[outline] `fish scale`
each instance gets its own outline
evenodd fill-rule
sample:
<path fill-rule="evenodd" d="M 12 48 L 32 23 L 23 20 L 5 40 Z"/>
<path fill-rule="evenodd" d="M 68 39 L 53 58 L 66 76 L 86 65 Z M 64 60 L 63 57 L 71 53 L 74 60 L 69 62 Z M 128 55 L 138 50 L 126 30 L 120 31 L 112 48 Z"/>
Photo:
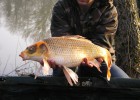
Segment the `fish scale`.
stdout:
<path fill-rule="evenodd" d="M 70 39 L 61 38 L 61 40 L 60 42 L 60 38 L 55 38 L 55 41 L 54 38 L 50 38 L 52 39 L 48 39 L 44 41 L 48 44 L 48 48 L 50 52 L 49 51 L 50 59 L 55 59 L 57 63 L 61 65 L 63 63 L 58 59 L 61 59 L 62 56 L 64 58 L 63 65 L 67 66 L 68 67 L 78 66 L 82 61 L 83 58 L 93 58 L 92 55 L 93 51 L 91 45 L 90 47 L 89 43 L 85 43 L 87 42 L 81 40 L 81 42 L 79 42 L 79 40 L 74 39 L 76 40 L 69 38 Z M 67 59 L 70 61 L 65 60 Z M 66 41 L 68 42 L 63 42 Z M 91 44 L 92 46 L 92 43 Z"/>

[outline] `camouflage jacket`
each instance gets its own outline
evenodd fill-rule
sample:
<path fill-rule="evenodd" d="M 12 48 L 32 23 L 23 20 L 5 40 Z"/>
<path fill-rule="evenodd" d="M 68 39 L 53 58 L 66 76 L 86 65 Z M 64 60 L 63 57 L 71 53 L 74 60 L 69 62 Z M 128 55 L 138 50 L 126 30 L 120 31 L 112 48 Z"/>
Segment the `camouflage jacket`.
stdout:
<path fill-rule="evenodd" d="M 53 9 L 51 23 L 51 30 L 52 36 L 74 35 L 80 35 L 85 37 L 90 40 L 94 43 L 106 48 L 109 49 L 114 45 L 114 36 L 118 26 L 118 21 L 117 17 L 118 17 L 117 11 L 114 5 L 112 0 L 95 0 L 95 1 L 88 10 L 84 13 L 82 13 L 80 8 L 76 0 L 59 0 L 55 5 Z"/>

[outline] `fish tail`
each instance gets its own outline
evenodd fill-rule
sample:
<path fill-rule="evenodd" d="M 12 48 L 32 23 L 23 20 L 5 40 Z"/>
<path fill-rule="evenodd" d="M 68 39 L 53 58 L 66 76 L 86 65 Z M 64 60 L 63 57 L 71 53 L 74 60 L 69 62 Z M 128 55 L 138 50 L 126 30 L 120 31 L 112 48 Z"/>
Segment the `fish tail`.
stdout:
<path fill-rule="evenodd" d="M 107 80 L 110 81 L 111 75 L 111 73 L 109 69 L 107 69 Z"/>
<path fill-rule="evenodd" d="M 110 81 L 111 74 L 110 71 L 112 64 L 112 58 L 109 51 L 107 49 L 106 56 L 105 55 L 104 60 L 107 66 L 107 80 Z"/>

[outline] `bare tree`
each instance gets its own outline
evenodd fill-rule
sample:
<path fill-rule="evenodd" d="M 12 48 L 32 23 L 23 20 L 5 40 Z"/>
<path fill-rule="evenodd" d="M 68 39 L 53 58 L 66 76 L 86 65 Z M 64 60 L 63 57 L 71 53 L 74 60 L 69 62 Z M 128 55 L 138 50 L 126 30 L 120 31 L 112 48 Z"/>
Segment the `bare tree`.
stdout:
<path fill-rule="evenodd" d="M 116 64 L 122 68 L 129 76 L 134 77 L 139 77 L 140 69 L 140 31 L 138 26 L 139 20 L 138 22 L 139 16 L 138 11 L 137 4 L 136 0 L 114 0 L 114 2 L 117 8 L 119 15 L 119 25 L 118 30 L 116 34 L 116 41 L 115 39 L 116 47 L 116 57 L 117 59 Z"/>

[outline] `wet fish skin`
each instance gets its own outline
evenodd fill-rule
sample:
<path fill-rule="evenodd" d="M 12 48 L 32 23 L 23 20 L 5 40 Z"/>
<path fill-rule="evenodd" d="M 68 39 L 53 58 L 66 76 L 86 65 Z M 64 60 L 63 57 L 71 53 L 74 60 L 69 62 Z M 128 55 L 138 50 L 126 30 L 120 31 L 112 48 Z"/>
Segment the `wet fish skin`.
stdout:
<path fill-rule="evenodd" d="M 110 75 L 110 70 L 112 63 L 112 59 L 109 51 L 106 49 L 94 44 L 90 41 L 81 37 L 80 38 L 67 36 L 62 36 L 64 37 L 53 37 L 37 42 L 34 44 L 26 48 L 20 55 L 23 59 L 24 60 L 32 60 L 40 62 L 43 60 L 41 59 L 51 60 L 55 61 L 56 64 L 61 65 L 66 67 L 70 67 L 79 66 L 81 62 L 82 62 L 84 58 L 87 58 L 88 61 L 94 61 L 96 57 L 97 58 L 101 58 L 106 62 L 107 66 L 107 79 L 110 80 L 111 74 Z M 68 72 L 67 74 L 69 74 L 72 72 L 67 70 L 65 73 Z M 76 80 L 77 76 L 75 75 L 76 78 L 74 78 L 71 80 Z M 67 69 L 65 68 L 64 68 L 65 70 Z M 76 84 L 77 81 L 75 81 Z M 72 78 L 71 75 L 70 77 Z M 70 79 L 69 82 L 70 84 Z"/>

